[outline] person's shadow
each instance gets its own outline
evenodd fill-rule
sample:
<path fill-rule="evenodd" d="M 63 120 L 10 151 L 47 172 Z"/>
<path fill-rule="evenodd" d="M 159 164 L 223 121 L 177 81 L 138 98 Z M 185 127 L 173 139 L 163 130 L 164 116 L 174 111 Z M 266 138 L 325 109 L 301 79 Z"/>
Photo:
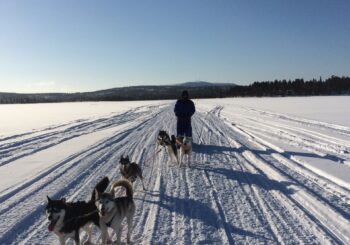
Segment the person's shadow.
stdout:
<path fill-rule="evenodd" d="M 183 198 L 170 196 L 164 193 L 154 194 L 148 193 L 151 195 L 159 195 L 162 197 L 157 202 L 145 199 L 142 199 L 142 201 L 159 205 L 159 207 L 167 210 L 171 213 L 175 213 L 182 216 L 187 219 L 192 220 L 197 220 L 201 222 L 205 225 L 213 228 L 216 230 L 220 229 L 224 229 L 230 244 L 234 244 L 235 243 L 232 235 L 235 234 L 245 237 L 250 237 L 261 242 L 267 243 L 272 242 L 276 242 L 264 234 L 257 234 L 237 227 L 232 224 L 227 222 L 223 216 L 219 209 L 219 214 L 206 204 L 202 203 L 201 201 L 190 198 Z M 200 245 L 201 244 L 213 244 L 221 241 L 215 241 L 215 237 L 211 238 L 209 233 L 205 241 L 201 241 Z M 156 225 L 163 225 L 156 221 Z"/>

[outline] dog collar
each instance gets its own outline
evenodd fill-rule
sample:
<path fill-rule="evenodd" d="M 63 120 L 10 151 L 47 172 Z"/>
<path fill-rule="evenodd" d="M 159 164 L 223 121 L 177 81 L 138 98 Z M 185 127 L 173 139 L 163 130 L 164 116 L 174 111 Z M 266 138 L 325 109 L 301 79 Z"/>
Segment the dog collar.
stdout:
<path fill-rule="evenodd" d="M 111 220 L 107 223 L 106 224 L 107 227 L 110 227 L 114 218 L 114 215 Z"/>

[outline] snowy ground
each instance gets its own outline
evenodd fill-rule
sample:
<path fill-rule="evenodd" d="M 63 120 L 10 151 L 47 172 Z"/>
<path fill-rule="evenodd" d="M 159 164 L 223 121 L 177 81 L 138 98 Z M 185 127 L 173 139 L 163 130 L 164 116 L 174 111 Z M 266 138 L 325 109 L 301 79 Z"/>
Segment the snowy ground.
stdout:
<path fill-rule="evenodd" d="M 194 147 L 192 168 L 180 168 L 168 162 L 168 157 L 164 150 L 154 157 L 156 135 L 161 128 L 174 133 L 175 123 L 172 110 L 174 103 L 169 101 L 100 103 L 76 103 L 0 106 L 0 209 L 0 244 L 59 244 L 56 236 L 48 231 L 43 211 L 47 195 L 57 198 L 66 197 L 70 200 L 87 200 L 95 184 L 106 174 L 113 180 L 119 179 L 118 160 L 122 154 L 127 154 L 142 166 L 148 191 L 143 192 L 137 181 L 135 197 L 137 207 L 132 238 L 135 244 L 336 244 L 350 244 L 350 107 L 350 97 L 308 97 L 300 98 L 196 100 L 197 111 L 193 119 Z M 24 112 L 35 111 L 29 116 Z M 10 114 L 12 119 L 2 117 Z M 95 229 L 95 240 L 99 232 Z"/>

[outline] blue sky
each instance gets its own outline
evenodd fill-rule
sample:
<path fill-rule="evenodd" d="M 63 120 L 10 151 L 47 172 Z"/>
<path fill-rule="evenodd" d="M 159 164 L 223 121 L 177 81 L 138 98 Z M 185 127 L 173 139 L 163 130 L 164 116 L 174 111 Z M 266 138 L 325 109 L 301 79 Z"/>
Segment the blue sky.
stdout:
<path fill-rule="evenodd" d="M 60 92 L 89 91 L 122 86 L 171 84 L 197 80 L 203 80 L 215 82 L 234 82 L 242 85 L 262 80 L 327 77 L 331 75 L 350 75 L 350 1 L 327 0 L 302 0 L 236 1 L 232 0 L 164 1 L 149 0 L 145 1 L 101 1 L 5 0 L 0 0 L 0 91 L 17 92 Z"/>

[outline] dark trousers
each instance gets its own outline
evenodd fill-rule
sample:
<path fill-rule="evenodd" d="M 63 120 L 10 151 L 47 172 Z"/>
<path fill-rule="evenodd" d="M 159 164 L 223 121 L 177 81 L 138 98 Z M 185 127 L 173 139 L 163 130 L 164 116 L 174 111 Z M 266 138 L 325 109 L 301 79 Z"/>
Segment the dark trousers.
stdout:
<path fill-rule="evenodd" d="M 180 120 L 178 120 L 177 123 L 177 136 L 183 136 L 192 137 L 192 132 L 191 121 L 186 121 L 184 122 Z"/>

